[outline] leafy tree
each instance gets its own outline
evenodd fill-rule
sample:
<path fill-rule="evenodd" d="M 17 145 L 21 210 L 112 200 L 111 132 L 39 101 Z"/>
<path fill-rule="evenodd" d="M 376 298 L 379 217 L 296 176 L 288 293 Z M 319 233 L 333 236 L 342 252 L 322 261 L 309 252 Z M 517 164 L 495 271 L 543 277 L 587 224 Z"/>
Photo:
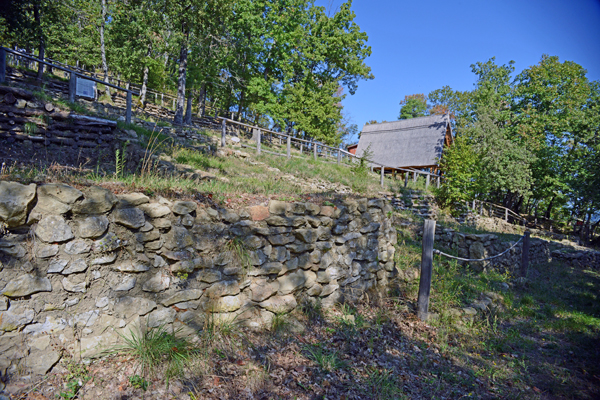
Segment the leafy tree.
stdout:
<path fill-rule="evenodd" d="M 424 94 L 415 94 L 406 96 L 400 103 L 401 107 L 400 113 L 398 118 L 402 120 L 403 119 L 409 119 L 414 118 L 421 117 L 426 115 L 427 107 L 427 100 Z"/>

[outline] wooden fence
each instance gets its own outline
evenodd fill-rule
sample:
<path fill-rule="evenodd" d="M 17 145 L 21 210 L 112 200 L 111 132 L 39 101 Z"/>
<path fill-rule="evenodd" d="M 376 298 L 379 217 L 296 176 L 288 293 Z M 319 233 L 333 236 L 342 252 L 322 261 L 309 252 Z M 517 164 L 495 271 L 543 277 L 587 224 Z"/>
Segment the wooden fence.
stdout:
<path fill-rule="evenodd" d="M 170 94 L 147 88 L 146 91 L 146 101 L 175 111 L 177 97 Z M 104 80 L 103 74 L 98 74 L 80 67 L 67 64 L 45 57 L 45 61 L 54 68 L 65 70 L 74 71 L 80 76 L 92 80 L 100 80 L 102 84 L 107 84 Z M 33 55 L 26 53 L 12 50 L 11 53 L 14 58 L 14 65 L 26 67 L 33 70 L 31 63 L 36 63 L 37 58 Z M 112 85 L 119 87 L 125 86 L 125 90 L 131 90 L 136 95 L 140 96 L 142 84 L 131 83 L 109 74 L 108 79 L 109 86 Z M 207 113 L 213 113 L 216 111 L 211 105 L 206 105 L 205 109 Z"/>
<path fill-rule="evenodd" d="M 314 161 L 320 157 L 326 162 L 336 163 L 339 165 L 354 165 L 361 160 L 361 157 L 339 148 L 329 146 L 319 142 L 310 140 L 302 139 L 285 133 L 268 130 L 262 127 L 254 126 L 223 117 L 218 117 L 222 122 L 221 146 L 224 147 L 226 143 L 227 128 L 227 124 L 230 124 L 245 128 L 250 129 L 253 135 L 256 145 L 252 146 L 243 144 L 242 146 L 254 149 L 258 154 L 265 153 L 281 156 L 285 156 L 289 159 L 293 157 L 300 157 L 291 154 L 291 150 L 292 146 L 298 149 L 301 154 L 312 152 Z M 372 172 L 376 169 L 380 169 L 380 181 L 381 187 L 384 187 L 384 176 L 386 172 L 396 174 L 397 172 L 404 173 L 405 188 L 407 186 L 410 173 L 414 182 L 416 181 L 419 175 L 425 176 L 426 188 L 430 185 L 432 179 L 434 179 L 439 189 L 442 177 L 429 172 L 412 169 L 393 167 L 385 165 L 373 160 L 363 159 L 371 165 L 370 166 Z M 281 144 L 286 143 L 286 153 L 280 153 L 263 149 L 262 145 L 265 141 L 266 133 L 271 140 L 275 135 Z"/>
<path fill-rule="evenodd" d="M 524 217 L 505 207 L 488 202 L 479 200 L 472 200 L 471 202 L 467 201 L 466 203 L 467 207 L 475 212 L 480 215 L 486 215 L 490 217 L 494 217 L 503 219 L 507 222 L 514 224 L 526 226 L 527 221 Z"/>
<path fill-rule="evenodd" d="M 0 47 L 0 84 L 6 81 L 6 55 L 8 53 L 34 61 L 51 67 L 63 71 L 69 75 L 69 101 L 74 102 L 76 98 L 76 78 L 78 77 L 96 82 L 124 92 L 126 93 L 126 110 L 125 121 L 131 124 L 132 95 L 134 91 L 108 83 L 96 78 L 86 75 L 84 75 L 73 70 L 50 62 L 38 59 L 30 55 L 24 54 L 5 47 Z M 140 95 L 136 91 L 135 95 Z"/>

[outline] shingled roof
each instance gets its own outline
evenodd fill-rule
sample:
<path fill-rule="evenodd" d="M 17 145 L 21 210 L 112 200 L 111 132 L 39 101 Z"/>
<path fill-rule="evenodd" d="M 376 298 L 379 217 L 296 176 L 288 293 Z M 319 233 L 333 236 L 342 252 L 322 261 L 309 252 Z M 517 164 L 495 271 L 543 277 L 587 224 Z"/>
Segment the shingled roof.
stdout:
<path fill-rule="evenodd" d="M 448 115 L 432 115 L 429 116 L 376 124 L 365 125 L 362 130 L 356 154 L 361 157 L 366 148 L 371 145 L 370 150 L 373 154 L 371 159 L 386 166 L 398 168 L 407 167 L 429 167 L 437 165 L 441 157 L 445 141 L 445 136 L 450 125 Z M 450 141 L 453 138 L 450 132 Z"/>

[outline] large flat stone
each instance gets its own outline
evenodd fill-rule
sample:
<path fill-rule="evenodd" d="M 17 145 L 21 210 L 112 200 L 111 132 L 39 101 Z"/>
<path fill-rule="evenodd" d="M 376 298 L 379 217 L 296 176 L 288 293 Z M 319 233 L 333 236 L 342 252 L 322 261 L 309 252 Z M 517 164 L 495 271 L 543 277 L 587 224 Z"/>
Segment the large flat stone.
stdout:
<path fill-rule="evenodd" d="M 170 306 L 174 304 L 198 299 L 202 296 L 203 292 L 201 289 L 189 289 L 187 290 L 182 290 L 162 300 L 161 303 L 165 306 Z"/>
<path fill-rule="evenodd" d="M 135 315 L 143 316 L 156 309 L 157 305 L 154 301 L 145 298 L 139 297 L 124 296 L 117 299 L 114 305 L 113 311 L 116 317 L 127 319 Z"/>
<path fill-rule="evenodd" d="M 105 216 L 102 215 L 98 216 L 91 216 L 84 219 L 76 222 L 76 231 L 79 237 L 84 238 L 88 238 L 95 239 L 103 235 L 107 231 L 109 224 L 109 219 Z"/>
<path fill-rule="evenodd" d="M 192 201 L 176 201 L 173 206 L 172 209 L 173 213 L 179 215 L 184 215 L 196 211 L 197 207 L 196 203 Z"/>
<path fill-rule="evenodd" d="M 76 214 L 103 214 L 111 210 L 113 206 L 117 201 L 116 196 L 109 190 L 96 186 L 91 186 L 85 193 L 85 200 L 74 204 L 73 211 Z"/>
<path fill-rule="evenodd" d="M 138 229 L 144 226 L 146 222 L 145 219 L 144 213 L 141 209 L 137 208 L 122 208 L 114 211 L 112 214 L 114 222 L 127 227 L 127 228 Z"/>
<path fill-rule="evenodd" d="M 159 218 L 164 217 L 170 214 L 171 210 L 167 206 L 157 203 L 146 203 L 148 204 L 143 204 L 138 207 L 143 210 L 145 214 L 152 218 Z"/>
<path fill-rule="evenodd" d="M 295 297 L 291 294 L 283 296 L 274 296 L 258 304 L 270 312 L 276 313 L 289 312 L 296 308 L 297 304 Z"/>
<path fill-rule="evenodd" d="M 83 196 L 83 193 L 77 189 L 67 185 L 58 183 L 47 184 L 39 185 L 37 189 L 37 202 L 34 211 L 44 215 L 49 214 L 64 214 L 71 210 L 74 203 Z"/>
<path fill-rule="evenodd" d="M 10 281 L 8 283 L 1 292 L 4 296 L 15 298 L 16 297 L 21 297 L 40 292 L 48 292 L 52 291 L 52 287 L 49 278 L 38 277 L 27 274 Z"/>
<path fill-rule="evenodd" d="M 166 274 L 159 272 L 153 276 L 153 277 L 146 281 L 142 287 L 143 291 L 156 293 L 167 289 L 170 285 L 170 277 Z"/>
<path fill-rule="evenodd" d="M 28 212 L 31 207 L 36 194 L 36 184 L 31 184 L 26 186 L 15 182 L 0 181 L 0 222 L 6 223 L 9 228 L 26 224 Z"/>
<path fill-rule="evenodd" d="M 65 242 L 73 238 L 74 236 L 70 227 L 62 217 L 57 215 L 48 215 L 41 220 L 36 226 L 35 233 L 38 238 L 44 242 L 49 243 Z"/>
<path fill-rule="evenodd" d="M 0 312 L 0 331 L 8 332 L 13 331 L 27 324 L 31 323 L 35 315 L 34 309 L 29 309 L 22 306 L 17 307 L 12 307 L 7 311 Z"/>

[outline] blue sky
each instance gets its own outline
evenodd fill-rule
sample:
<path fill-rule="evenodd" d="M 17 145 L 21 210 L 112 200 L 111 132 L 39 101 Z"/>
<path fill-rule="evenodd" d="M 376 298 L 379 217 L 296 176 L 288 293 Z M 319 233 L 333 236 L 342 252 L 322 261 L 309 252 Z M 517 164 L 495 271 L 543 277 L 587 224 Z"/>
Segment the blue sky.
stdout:
<path fill-rule="evenodd" d="M 588 70 L 588 79 L 600 81 L 600 0 L 468 0 L 440 1 L 354 0 L 352 8 L 356 14 L 355 22 L 368 34 L 372 55 L 366 61 L 375 76 L 374 80 L 360 82 L 356 94 L 343 100 L 344 109 L 360 129 L 367 120 L 396 120 L 399 113 L 399 102 L 406 95 L 417 93 L 428 93 L 445 85 L 457 90 L 472 90 L 475 77 L 469 65 L 495 57 L 498 64 L 504 64 L 514 59 L 516 73 L 539 62 L 543 53 L 558 56 L 561 61 L 568 60 L 576 62 Z M 338 8 L 342 0 L 316 0 L 317 5 Z"/>

